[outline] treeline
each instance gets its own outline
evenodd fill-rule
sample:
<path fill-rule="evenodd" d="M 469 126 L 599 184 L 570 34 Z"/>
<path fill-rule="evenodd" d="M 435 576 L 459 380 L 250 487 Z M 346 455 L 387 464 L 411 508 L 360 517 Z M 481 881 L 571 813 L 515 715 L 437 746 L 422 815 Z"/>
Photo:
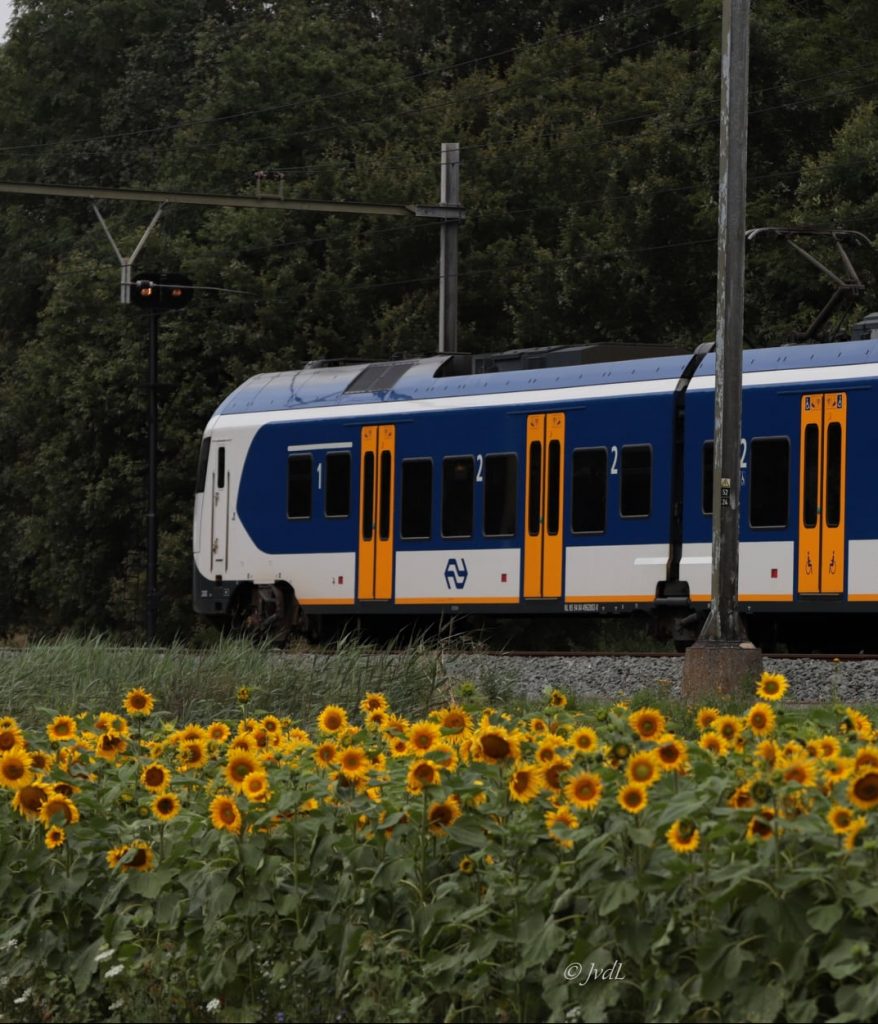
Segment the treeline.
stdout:
<path fill-rule="evenodd" d="M 256 172 L 269 173 L 261 187 L 293 197 L 405 203 L 438 202 L 440 143 L 460 142 L 462 201 L 469 213 L 460 237 L 460 349 L 474 351 L 591 341 L 654 342 L 689 348 L 714 335 L 721 0 L 438 0 L 427 4 L 405 0 L 20 0 L 0 52 L 0 180 L 243 194 L 256 192 Z M 0 631 L 135 630 L 143 617 L 146 328 L 142 313 L 118 303 L 119 269 L 104 230 L 86 200 L 0 196 Z M 184 314 L 163 320 L 161 346 L 161 628 L 166 635 L 189 630 L 190 534 L 194 466 L 201 430 L 220 399 L 251 373 L 291 368 L 310 358 L 429 353 L 437 348 L 438 236 L 436 222 L 168 206 L 139 259 L 140 269 L 184 271 L 203 289 Z M 878 9 L 870 0 L 755 0 L 752 13 L 748 224 L 836 224 L 874 236 L 878 228 L 878 120 L 874 63 Z M 754 244 L 749 254 L 746 336 L 752 345 L 778 341 L 807 324 L 829 295 L 830 285 L 783 245 Z M 123 254 L 130 253 L 155 210 L 147 204 L 104 202 L 100 208 Z M 865 248 L 855 256 L 863 276 L 871 275 L 871 253 Z M 848 320 L 878 301 L 872 292 Z"/>

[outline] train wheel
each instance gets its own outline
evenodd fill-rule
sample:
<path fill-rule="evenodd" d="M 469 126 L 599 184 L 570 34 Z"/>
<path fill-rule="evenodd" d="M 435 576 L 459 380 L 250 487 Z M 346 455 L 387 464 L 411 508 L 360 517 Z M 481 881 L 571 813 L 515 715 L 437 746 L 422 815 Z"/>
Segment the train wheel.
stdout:
<path fill-rule="evenodd" d="M 277 646 L 284 646 L 289 638 L 300 609 L 291 590 L 282 584 L 253 586 L 243 594 L 236 607 L 232 622 L 234 630 L 252 638 L 257 642 L 267 642 Z"/>

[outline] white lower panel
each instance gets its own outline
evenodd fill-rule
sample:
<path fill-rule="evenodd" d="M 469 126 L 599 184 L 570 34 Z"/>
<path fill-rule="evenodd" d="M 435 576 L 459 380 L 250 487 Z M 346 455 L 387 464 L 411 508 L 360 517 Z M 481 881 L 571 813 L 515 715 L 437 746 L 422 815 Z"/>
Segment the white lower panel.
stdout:
<path fill-rule="evenodd" d="M 791 540 L 773 541 L 743 541 L 739 547 L 739 596 L 741 600 L 791 600 L 793 595 L 795 564 L 795 545 Z M 709 600 L 711 595 L 712 565 L 712 544 L 683 544 L 679 575 L 681 580 L 689 583 L 690 597 L 694 600 Z"/>
<path fill-rule="evenodd" d="M 848 542 L 848 598 L 875 598 L 878 594 L 878 540 L 858 540 Z"/>
<path fill-rule="evenodd" d="M 396 551 L 395 599 L 400 602 L 463 603 L 477 601 L 519 601 L 521 550 L 516 548 L 482 550 Z"/>
<path fill-rule="evenodd" d="M 654 599 L 657 580 L 664 579 L 668 555 L 668 546 L 664 544 L 644 545 L 617 545 L 571 546 L 566 548 L 565 573 L 565 601 L 644 601 Z"/>

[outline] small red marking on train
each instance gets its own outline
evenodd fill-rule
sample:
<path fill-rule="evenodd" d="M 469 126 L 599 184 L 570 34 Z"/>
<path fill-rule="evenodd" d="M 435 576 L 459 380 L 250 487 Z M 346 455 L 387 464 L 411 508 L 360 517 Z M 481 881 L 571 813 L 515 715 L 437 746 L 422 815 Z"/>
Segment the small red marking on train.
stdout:
<path fill-rule="evenodd" d="M 507 582 L 507 573 L 503 572 L 505 573 L 501 573 L 501 580 L 502 584 Z"/>
<path fill-rule="evenodd" d="M 338 576 L 338 582 L 339 584 L 343 584 L 344 582 L 344 577 L 345 576 L 342 575 Z"/>
<path fill-rule="evenodd" d="M 771 578 L 775 579 L 778 578 L 778 569 L 776 568 L 772 568 L 771 571 Z"/>

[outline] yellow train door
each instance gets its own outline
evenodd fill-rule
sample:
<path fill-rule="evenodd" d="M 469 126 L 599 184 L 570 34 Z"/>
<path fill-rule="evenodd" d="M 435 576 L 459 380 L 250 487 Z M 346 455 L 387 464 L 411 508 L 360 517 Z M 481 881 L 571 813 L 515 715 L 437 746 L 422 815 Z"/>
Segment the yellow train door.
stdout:
<path fill-rule="evenodd" d="M 525 492 L 523 592 L 524 598 L 558 598 L 562 596 L 563 574 L 564 443 L 565 435 L 565 417 L 563 413 L 538 413 L 527 416 Z"/>
<path fill-rule="evenodd" d="M 395 454 L 395 426 L 391 425 L 365 426 L 361 430 L 358 571 L 357 597 L 363 600 L 391 600 L 393 593 Z"/>
<path fill-rule="evenodd" d="M 798 592 L 802 594 L 842 594 L 844 589 L 845 553 L 846 440 L 847 397 L 845 393 L 806 394 L 802 397 L 801 422 L 800 488 L 798 546 Z"/>

